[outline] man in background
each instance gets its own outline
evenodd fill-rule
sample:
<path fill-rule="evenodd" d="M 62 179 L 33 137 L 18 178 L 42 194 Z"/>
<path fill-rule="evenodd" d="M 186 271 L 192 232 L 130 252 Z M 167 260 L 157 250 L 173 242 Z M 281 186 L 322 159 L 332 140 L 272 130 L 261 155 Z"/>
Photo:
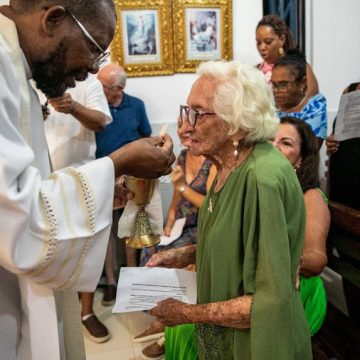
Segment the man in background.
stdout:
<path fill-rule="evenodd" d="M 105 130 L 96 133 L 96 142 L 97 144 L 96 157 L 100 158 L 129 143 L 140 138 L 149 137 L 152 131 L 146 112 L 144 102 L 137 98 L 129 95 L 124 92 L 126 84 L 127 76 L 123 68 L 119 64 L 112 63 L 106 65 L 99 70 L 98 77 L 103 86 L 103 89 L 108 102 L 113 121 L 106 126 Z M 118 222 L 123 209 L 116 209 L 113 214 L 113 224 L 106 256 L 105 264 L 106 282 L 102 304 L 106 306 L 111 306 L 115 302 L 116 290 L 116 281 L 114 275 L 114 269 L 117 268 L 114 256 L 116 245 L 120 241 L 116 241 L 117 237 Z M 137 255 L 136 250 L 124 245 L 125 249 L 126 261 L 126 266 L 137 266 Z"/>
<path fill-rule="evenodd" d="M 111 117 L 106 98 L 104 94 L 102 86 L 95 76 L 90 74 L 86 80 L 82 82 L 77 82 L 75 87 L 68 90 L 60 97 L 48 99 L 48 101 L 51 106 L 45 124 L 45 130 L 51 159 L 54 171 L 70 166 L 78 167 L 95 159 L 96 144 L 95 139 L 95 132 L 105 129 L 106 124 L 111 123 Z M 85 334 L 93 341 L 99 343 L 108 341 L 110 337 L 109 331 L 94 313 L 93 306 L 94 292 L 80 292 L 81 306 L 81 318 Z M 45 97 L 39 90 L 38 94 L 42 103 L 46 101 Z"/>

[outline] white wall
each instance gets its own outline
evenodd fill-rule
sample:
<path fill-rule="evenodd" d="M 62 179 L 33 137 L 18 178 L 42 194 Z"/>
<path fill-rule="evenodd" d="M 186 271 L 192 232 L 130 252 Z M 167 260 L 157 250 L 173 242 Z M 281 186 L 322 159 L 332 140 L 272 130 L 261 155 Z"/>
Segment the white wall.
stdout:
<path fill-rule="evenodd" d="M 353 82 L 360 80 L 360 47 L 359 43 L 360 35 L 360 24 L 359 20 L 360 8 L 360 0 L 307 0 L 306 4 L 307 22 L 307 48 L 308 60 L 312 65 L 320 86 L 320 90 L 325 96 L 327 100 L 328 112 L 328 132 L 331 133 L 333 120 L 337 112 L 339 102 L 342 92 L 346 86 Z M 322 188 L 326 189 L 326 179 L 324 174 L 326 170 L 325 161 L 326 163 L 327 157 L 324 145 L 320 151 L 321 159 L 320 169 Z"/>

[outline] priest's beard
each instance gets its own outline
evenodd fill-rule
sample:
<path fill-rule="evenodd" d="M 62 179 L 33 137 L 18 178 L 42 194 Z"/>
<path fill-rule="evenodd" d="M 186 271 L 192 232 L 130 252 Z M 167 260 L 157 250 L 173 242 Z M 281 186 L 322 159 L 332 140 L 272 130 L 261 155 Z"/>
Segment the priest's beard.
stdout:
<path fill-rule="evenodd" d="M 49 98 L 59 97 L 63 95 L 68 86 L 64 83 L 66 74 L 65 74 L 64 70 L 66 66 L 66 53 L 67 51 L 63 40 L 59 45 L 53 52 L 48 55 L 46 59 L 37 62 L 33 64 L 32 71 L 33 78 L 36 83 L 36 86 Z"/>

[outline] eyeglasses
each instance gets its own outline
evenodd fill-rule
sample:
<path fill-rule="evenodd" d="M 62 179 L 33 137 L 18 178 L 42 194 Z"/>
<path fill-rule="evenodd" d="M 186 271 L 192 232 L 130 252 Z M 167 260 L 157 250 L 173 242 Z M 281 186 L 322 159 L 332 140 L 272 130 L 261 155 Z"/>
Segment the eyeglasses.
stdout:
<path fill-rule="evenodd" d="M 90 34 L 79 20 L 72 14 L 67 10 L 66 10 L 69 15 L 75 23 L 79 27 L 83 34 L 86 38 L 88 40 L 94 45 L 95 45 L 97 49 L 101 52 L 99 56 L 92 60 L 89 65 L 92 69 L 96 69 L 102 65 L 106 61 L 110 54 L 109 51 L 104 50 L 96 41 Z"/>
<path fill-rule="evenodd" d="M 118 85 L 113 86 L 109 86 L 102 84 L 103 88 L 107 89 L 109 91 L 113 92 L 118 91 L 122 89 L 122 87 Z"/>
<path fill-rule="evenodd" d="M 178 124 L 179 127 L 181 127 L 185 120 L 188 120 L 190 126 L 195 127 L 197 120 L 199 116 L 210 115 L 216 115 L 216 113 L 212 112 L 206 112 L 198 110 L 196 110 L 186 105 L 180 105 L 180 118 Z"/>
<path fill-rule="evenodd" d="M 281 92 L 287 92 L 292 85 L 293 84 L 299 82 L 299 78 L 298 80 L 292 81 L 281 81 L 277 83 L 277 82 L 270 81 L 270 82 L 272 86 L 273 90 Z"/>

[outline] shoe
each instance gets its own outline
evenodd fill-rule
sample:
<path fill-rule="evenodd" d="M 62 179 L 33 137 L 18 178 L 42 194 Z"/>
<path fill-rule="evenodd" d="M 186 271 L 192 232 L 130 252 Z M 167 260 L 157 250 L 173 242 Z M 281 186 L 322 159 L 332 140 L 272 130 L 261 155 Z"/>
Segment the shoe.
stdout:
<path fill-rule="evenodd" d="M 146 347 L 142 350 L 141 355 L 142 359 L 151 360 L 159 360 L 164 359 L 165 347 L 165 338 L 163 335 L 162 337 L 152 344 Z"/>
<path fill-rule="evenodd" d="M 153 326 L 153 324 L 150 324 L 145 330 L 144 332 L 138 335 L 133 337 L 133 342 L 138 343 L 145 342 L 159 339 L 162 335 L 163 337 L 164 333 L 163 329 L 159 329 Z"/>
<path fill-rule="evenodd" d="M 103 298 L 101 302 L 103 306 L 111 306 L 115 304 L 115 303 L 117 288 L 115 285 L 105 285 L 104 288 Z"/>
<path fill-rule="evenodd" d="M 97 343 L 102 343 L 107 341 L 110 339 L 110 335 L 108 330 L 99 320 L 96 315 L 92 314 L 88 314 L 91 315 L 85 319 L 87 320 L 82 320 L 83 328 L 84 326 L 84 332 L 87 337 L 93 341 Z"/>

